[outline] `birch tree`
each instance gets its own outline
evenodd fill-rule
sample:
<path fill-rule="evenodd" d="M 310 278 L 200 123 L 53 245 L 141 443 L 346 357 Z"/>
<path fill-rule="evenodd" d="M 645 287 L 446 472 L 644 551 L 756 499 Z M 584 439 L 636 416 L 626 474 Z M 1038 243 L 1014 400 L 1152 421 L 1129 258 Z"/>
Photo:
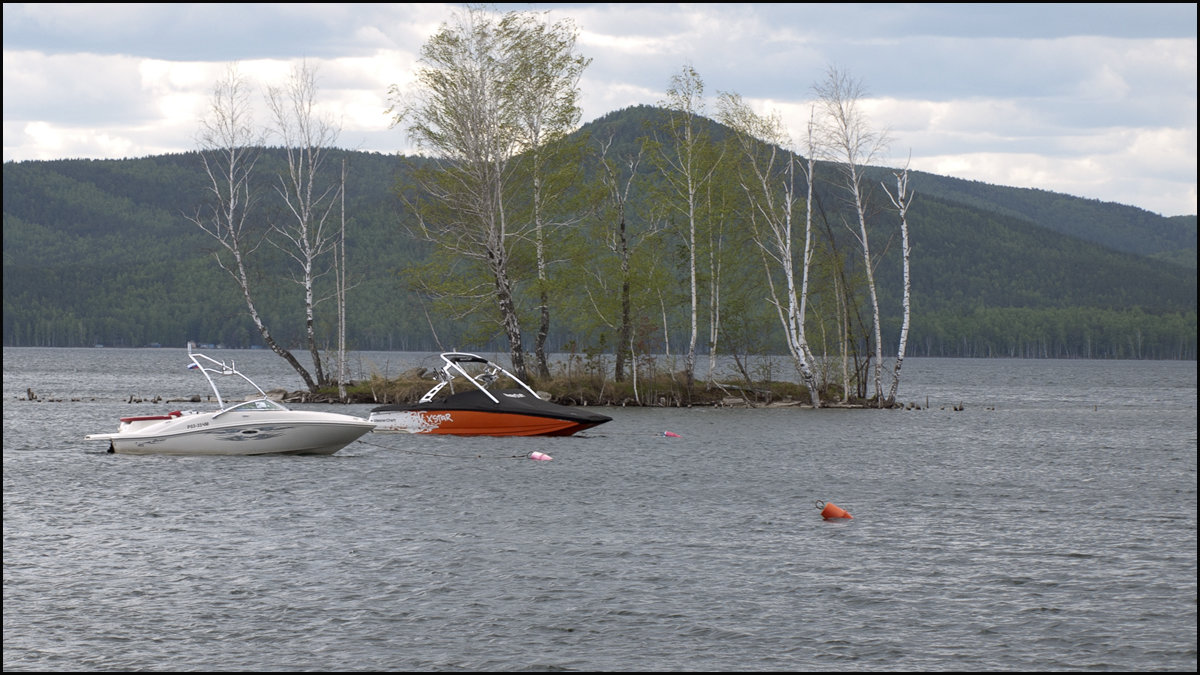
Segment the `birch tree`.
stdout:
<path fill-rule="evenodd" d="M 263 144 L 254 124 L 249 89 L 235 66 L 230 66 L 221 80 L 215 85 L 208 112 L 202 120 L 198 137 L 210 204 L 187 218 L 215 240 L 219 246 L 213 254 L 217 264 L 235 280 L 241 292 L 254 326 L 270 349 L 286 360 L 301 377 L 310 391 L 316 391 L 316 384 L 309 373 L 290 352 L 276 342 L 256 305 L 251 286 L 248 260 L 265 240 L 265 230 L 253 226 L 252 211 L 259 197 L 251 179 Z"/>
<path fill-rule="evenodd" d="M 723 94 L 719 100 L 721 122 L 732 129 L 742 150 L 744 173 L 740 181 L 748 200 L 755 241 L 762 253 L 770 299 L 777 312 L 791 357 L 798 373 L 808 389 L 813 407 L 821 407 L 819 384 L 813 369 L 814 358 L 806 336 L 806 319 L 813 246 L 812 214 L 813 124 L 809 124 L 808 196 L 804 228 L 804 242 L 797 271 L 797 255 L 794 242 L 797 225 L 795 215 L 799 197 L 795 183 L 798 159 L 788 150 L 791 142 L 778 116 L 759 116 L 736 94 Z M 777 287 L 775 279 L 781 273 L 783 280 L 782 288 Z"/>
<path fill-rule="evenodd" d="M 347 379 L 346 364 L 346 307 L 347 285 L 345 224 L 346 224 L 345 201 L 346 171 L 346 162 L 343 158 L 339 191 L 340 197 L 340 211 L 341 233 L 339 239 L 336 269 L 336 286 L 338 322 L 338 338 L 337 357 L 338 375 L 337 379 L 339 396 L 339 400 L 345 402 L 347 398 L 346 383 Z"/>
<path fill-rule="evenodd" d="M 708 268 L 707 283 L 709 312 L 708 316 L 708 366 L 705 380 L 711 385 L 715 378 L 716 365 L 721 332 L 722 288 L 726 248 L 725 228 L 731 207 L 724 181 L 708 180 L 703 194 L 705 211 L 708 215 L 708 225 L 705 229 L 705 260 Z"/>
<path fill-rule="evenodd" d="M 452 25 L 445 25 L 423 46 L 415 97 L 405 102 L 396 86 L 390 89 L 396 124 L 405 124 L 418 147 L 434 157 L 427 170 L 417 173 L 418 190 L 430 196 L 424 204 L 412 202 L 421 234 L 458 259 L 473 260 L 488 275 L 498 318 L 508 342 L 515 374 L 528 378 L 517 293 L 522 280 L 517 258 L 524 241 L 533 241 L 539 327 L 536 341 L 539 375 L 549 375 L 544 347 L 550 324 L 548 293 L 548 230 L 553 226 L 547 206 L 563 193 L 547 149 L 556 145 L 579 123 L 578 80 L 588 61 L 574 52 L 576 28 L 568 21 L 548 25 L 530 14 L 509 12 L 497 21 L 476 6 L 458 13 Z M 529 204 L 530 218 L 521 219 L 513 205 Z M 476 285 L 465 293 L 477 300 L 484 298 L 483 288 Z M 529 194 L 516 194 L 525 180 L 532 186 Z"/>
<path fill-rule="evenodd" d="M 607 142 L 601 143 L 599 160 L 602 170 L 602 180 L 606 190 L 611 216 L 611 229 L 607 230 L 606 244 L 619 261 L 619 317 L 616 323 L 617 343 L 615 347 L 615 381 L 624 382 L 626 356 L 634 358 L 632 322 L 631 270 L 632 248 L 627 219 L 631 192 L 642 157 L 641 150 L 635 155 L 624 158 L 622 166 L 608 156 L 612 141 L 610 137 Z"/>
<path fill-rule="evenodd" d="M 896 191 L 893 195 L 884 184 L 884 189 L 897 212 L 901 231 L 903 283 L 902 310 L 902 323 L 896 357 L 893 367 L 893 376 L 888 396 L 888 402 L 894 402 L 899 385 L 902 365 L 904 359 L 909 331 L 911 310 L 910 251 L 907 213 L 912 200 L 908 185 L 909 173 L 907 161 L 901 172 L 893 172 L 896 179 Z"/>
<path fill-rule="evenodd" d="M 514 109 L 509 100 L 508 78 L 515 68 L 505 60 L 504 31 L 479 8 L 471 7 L 457 14 L 452 24 L 445 24 L 423 45 L 416 75 L 416 94 L 408 101 L 394 84 L 390 89 L 394 124 L 407 124 L 409 136 L 420 150 L 433 156 L 423 170 L 416 172 L 417 191 L 428 196 L 424 201 L 408 201 L 418 221 L 419 234 L 457 258 L 476 262 L 489 278 L 488 288 L 477 286 L 471 292 L 478 301 L 490 295 L 509 348 L 514 373 L 523 380 L 527 375 L 510 249 L 524 232 L 510 228 L 504 192 L 511 179 L 511 164 L 520 146 Z"/>
<path fill-rule="evenodd" d="M 688 255 L 689 310 L 690 332 L 685 364 L 688 392 L 693 388 L 698 332 L 699 297 L 697 262 L 699 237 L 698 229 L 701 225 L 701 193 L 717 166 L 709 139 L 700 127 L 704 112 L 703 83 L 697 72 L 690 66 L 684 66 L 681 72 L 672 77 L 666 101 L 661 104 L 668 109 L 670 115 L 667 130 L 667 142 L 659 142 L 657 156 L 660 171 L 665 181 L 669 195 L 669 207 L 682 218 L 683 239 Z"/>
<path fill-rule="evenodd" d="M 857 232 L 850 226 L 861 249 L 873 319 L 874 355 L 873 375 L 876 404 L 883 405 L 882 378 L 882 347 L 879 303 L 874 276 L 875 261 L 872 257 L 867 226 L 867 195 L 864 182 L 863 168 L 875 159 L 887 145 L 887 135 L 876 132 L 870 127 L 860 104 L 864 94 L 862 84 L 831 66 L 827 71 L 826 78 L 814 87 L 818 104 L 824 115 L 821 146 L 828 151 L 828 156 L 841 176 L 839 183 L 856 218 Z"/>
<path fill-rule="evenodd" d="M 590 61 L 575 53 L 576 29 L 570 20 L 549 24 L 530 14 L 507 14 L 500 23 L 505 35 L 505 61 L 512 66 L 505 94 L 515 109 L 515 128 L 531 182 L 530 215 L 535 253 L 537 301 L 539 324 L 535 336 L 535 354 L 539 375 L 546 378 L 550 376 L 545 344 L 550 330 L 549 279 L 547 245 L 548 229 L 565 223 L 552 223 L 551 204 L 561 201 L 577 175 L 578 161 L 557 162 L 558 167 L 568 167 L 566 171 L 554 171 L 554 149 L 557 145 L 559 157 L 569 156 L 570 148 L 562 148 L 566 136 L 577 128 L 581 115 L 578 103 L 580 76 Z"/>
<path fill-rule="evenodd" d="M 287 174 L 280 175 L 276 190 L 285 205 L 286 222 L 270 224 L 276 239 L 271 241 L 294 262 L 300 272 L 292 278 L 303 289 L 306 343 L 311 356 L 318 386 L 327 386 L 329 382 L 320 357 L 315 330 L 315 306 L 322 300 L 316 296 L 316 280 L 334 268 L 334 260 L 323 260 L 337 249 L 339 239 L 333 215 L 340 186 L 337 181 L 329 180 L 322 175 L 327 152 L 336 142 L 339 132 L 335 125 L 316 113 L 317 70 L 304 62 L 294 68 L 285 87 L 269 87 L 267 93 L 267 102 L 275 124 L 275 130 L 282 142 L 287 164 Z"/>

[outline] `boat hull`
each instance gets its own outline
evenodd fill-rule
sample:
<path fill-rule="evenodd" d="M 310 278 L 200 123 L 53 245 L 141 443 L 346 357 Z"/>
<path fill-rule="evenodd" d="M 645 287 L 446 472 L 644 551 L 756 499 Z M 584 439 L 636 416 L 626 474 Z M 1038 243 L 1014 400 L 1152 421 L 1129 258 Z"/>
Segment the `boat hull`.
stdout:
<path fill-rule="evenodd" d="M 495 402 L 481 391 L 468 391 L 455 394 L 443 400 L 412 404 L 397 404 L 382 406 L 372 410 L 369 421 L 376 423 L 376 432 L 399 432 L 472 436 L 568 436 L 610 421 L 611 417 L 580 407 L 569 407 L 542 400 L 518 390 L 503 390 L 495 392 Z"/>
<path fill-rule="evenodd" d="M 374 408 L 368 420 L 377 424 L 376 432 L 399 432 L 469 436 L 568 436 L 610 421 L 611 417 L 580 407 L 570 407 L 554 403 L 536 392 L 518 377 L 497 364 L 478 355 L 461 352 L 445 352 L 440 355 L 445 365 L 436 372 L 438 383 L 416 403 L 391 404 Z M 466 379 L 474 388 L 439 398 L 439 393 L 458 377 Z M 503 382 L 515 382 L 516 388 L 502 388 Z"/>
<path fill-rule="evenodd" d="M 293 410 L 267 396 L 266 392 L 236 367 L 233 361 L 218 360 L 193 351 L 189 342 L 188 353 L 191 364 L 187 367 L 202 374 L 208 382 L 222 409 L 212 412 L 174 410 L 166 414 L 122 417 L 115 433 L 86 435 L 85 440 L 108 441 L 110 452 L 123 454 L 216 455 L 249 455 L 282 454 L 327 455 L 335 453 L 373 429 L 375 425 L 367 420 L 349 415 L 319 411 Z M 227 407 L 213 375 L 219 378 L 232 376 L 253 388 L 258 393 Z"/>
<path fill-rule="evenodd" d="M 219 419 L 212 415 L 196 415 L 111 434 L 89 435 L 87 440 L 110 440 L 110 452 L 135 455 L 157 454 L 178 455 L 253 455 L 273 454 L 332 455 L 372 430 L 375 425 L 367 420 L 331 413 L 289 411 L 290 414 L 274 414 L 254 419 Z"/>
<path fill-rule="evenodd" d="M 567 419 L 510 413 L 473 410 L 411 410 L 407 411 L 389 411 L 372 413 L 370 420 L 377 424 L 375 432 L 458 435 L 465 436 L 569 436 L 602 423 L 602 421 Z"/>

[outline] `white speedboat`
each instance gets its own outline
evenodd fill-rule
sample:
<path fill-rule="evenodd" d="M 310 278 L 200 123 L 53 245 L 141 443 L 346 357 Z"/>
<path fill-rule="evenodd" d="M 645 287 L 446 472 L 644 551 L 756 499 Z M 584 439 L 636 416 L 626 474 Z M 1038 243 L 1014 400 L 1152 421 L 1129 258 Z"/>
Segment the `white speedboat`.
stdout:
<path fill-rule="evenodd" d="M 610 417 L 584 408 L 563 406 L 541 398 L 532 388 L 504 368 L 478 355 L 456 352 L 441 353 L 444 366 L 435 372 L 439 382 L 415 404 L 389 404 L 372 409 L 369 420 L 377 423 L 376 432 L 400 432 L 470 436 L 568 436 L 610 421 Z M 438 398 L 438 393 L 459 375 L 472 385 L 464 391 Z M 500 384 L 510 381 L 518 386 L 510 388 L 499 388 Z"/>
<path fill-rule="evenodd" d="M 232 361 L 228 364 L 191 351 L 189 344 L 190 370 L 198 370 L 204 375 L 217 398 L 219 411 L 205 412 L 176 410 L 163 415 L 121 417 L 117 433 L 86 435 L 85 440 L 109 441 L 109 452 L 128 454 L 212 455 L 302 454 L 309 455 L 331 455 L 373 429 L 376 424 L 355 416 L 328 412 L 292 410 L 268 397 L 264 391 L 248 377 L 236 369 Z M 239 377 L 254 388 L 257 394 L 242 402 L 226 405 L 212 375 Z"/>

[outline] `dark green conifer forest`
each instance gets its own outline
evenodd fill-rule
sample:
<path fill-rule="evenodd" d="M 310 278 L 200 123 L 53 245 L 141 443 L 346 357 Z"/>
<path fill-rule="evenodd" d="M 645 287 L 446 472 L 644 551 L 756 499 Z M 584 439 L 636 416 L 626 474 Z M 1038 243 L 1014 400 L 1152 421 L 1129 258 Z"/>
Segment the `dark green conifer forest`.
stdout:
<path fill-rule="evenodd" d="M 1197 337 L 1196 216 L 1166 218 L 1129 206 L 914 172 L 911 179 L 912 319 L 908 356 L 1081 358 L 1196 359 Z M 188 340 L 242 349 L 261 344 L 235 284 L 212 260 L 213 242 L 186 218 L 203 205 L 205 176 L 196 152 L 134 159 L 8 162 L 3 167 L 3 337 L 5 346 L 183 346 Z M 338 150 L 330 166 L 346 161 L 347 335 L 351 350 L 503 349 L 496 328 L 480 313 L 456 316 L 419 291 L 416 274 L 451 273 L 453 264 L 427 267 L 436 251 L 412 234 L 413 217 L 399 197 L 416 158 Z M 611 351 L 614 334 L 593 310 L 595 282 L 583 274 L 606 249 L 595 233 L 607 214 L 589 201 L 587 186 L 596 169 L 586 164 L 580 172 L 576 224 L 559 232 L 555 316 L 550 342 L 554 351 Z M 653 209 L 653 176 L 649 173 L 631 202 L 630 224 L 643 232 L 645 299 L 639 319 L 641 348 L 651 352 L 683 337 L 681 246 Z M 730 235 L 729 306 L 721 310 L 727 335 L 718 346 L 720 353 L 781 353 L 785 347 L 761 287 L 761 259 L 749 239 Z M 255 255 L 256 298 L 277 339 L 292 347 L 302 342 L 303 307 L 281 252 L 265 245 Z M 900 321 L 900 259 L 884 237 L 876 273 L 884 324 L 884 353 L 895 352 Z M 646 122 L 662 111 L 643 105 L 607 115 L 581 130 L 593 139 L 613 137 L 612 154 L 635 151 Z M 845 236 L 834 192 L 816 182 L 821 217 L 833 238 Z M 336 344 L 333 297 L 318 303 L 318 331 L 330 349 Z M 268 148 L 258 167 L 266 186 L 283 161 L 279 152 Z M 256 217 L 267 223 L 281 207 L 265 198 Z M 877 184 L 891 175 L 891 169 L 872 168 Z M 730 233 L 743 227 L 731 210 Z"/>

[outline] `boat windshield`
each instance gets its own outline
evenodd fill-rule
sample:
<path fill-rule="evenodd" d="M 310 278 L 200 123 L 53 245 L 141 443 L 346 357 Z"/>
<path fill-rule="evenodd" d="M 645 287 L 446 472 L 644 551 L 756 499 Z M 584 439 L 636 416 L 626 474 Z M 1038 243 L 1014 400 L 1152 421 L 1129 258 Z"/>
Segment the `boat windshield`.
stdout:
<path fill-rule="evenodd" d="M 258 411 L 285 411 L 289 409 L 274 401 L 267 399 L 256 399 L 238 404 L 229 408 L 228 411 L 237 411 L 241 412 Z"/>

